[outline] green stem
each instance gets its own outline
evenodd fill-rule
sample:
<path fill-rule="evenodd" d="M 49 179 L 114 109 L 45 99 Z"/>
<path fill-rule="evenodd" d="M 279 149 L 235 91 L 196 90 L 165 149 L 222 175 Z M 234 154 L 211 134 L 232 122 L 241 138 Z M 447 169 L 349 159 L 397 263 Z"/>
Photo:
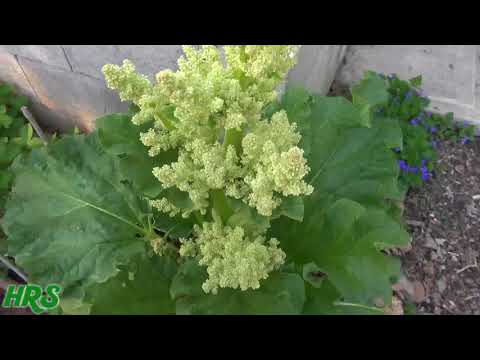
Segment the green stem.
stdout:
<path fill-rule="evenodd" d="M 204 221 L 203 222 L 203 217 L 198 211 L 194 211 L 193 214 L 195 219 L 197 223 L 197 224 L 201 226 L 202 225 Z"/>
<path fill-rule="evenodd" d="M 343 302 L 335 302 L 334 305 L 338 306 L 342 306 L 355 307 L 364 309 L 381 313 L 384 313 L 384 311 L 380 309 L 373 307 L 368 306 L 360 304 Z"/>
<path fill-rule="evenodd" d="M 224 145 L 226 149 L 230 144 L 234 146 L 237 153 L 237 154 L 241 154 L 241 150 L 242 132 L 241 131 L 234 129 L 229 129 L 225 131 Z"/>
<path fill-rule="evenodd" d="M 166 120 L 165 118 L 161 120 L 161 122 L 164 128 L 170 131 L 174 129 L 175 127 L 171 121 L 167 119 Z"/>
<path fill-rule="evenodd" d="M 108 211 L 108 210 L 101 208 L 83 200 L 74 197 L 64 193 L 60 193 L 60 194 L 81 204 L 84 206 L 88 206 L 97 210 L 127 224 L 138 231 L 143 234 L 147 234 L 149 232 L 148 231 L 123 218 L 122 217 Z"/>
<path fill-rule="evenodd" d="M 225 193 L 221 190 L 213 190 L 211 194 L 213 206 L 213 208 L 218 215 L 220 216 L 221 220 L 225 223 L 232 214 L 233 216 L 233 210 L 229 207 Z"/>

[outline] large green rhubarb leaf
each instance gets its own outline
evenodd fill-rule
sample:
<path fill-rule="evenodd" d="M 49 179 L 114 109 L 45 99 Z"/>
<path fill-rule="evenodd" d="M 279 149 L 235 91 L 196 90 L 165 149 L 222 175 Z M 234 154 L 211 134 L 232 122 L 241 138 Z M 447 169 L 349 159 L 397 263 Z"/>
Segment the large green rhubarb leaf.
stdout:
<path fill-rule="evenodd" d="M 311 169 L 308 180 L 315 188 L 314 198 L 330 196 L 337 199 L 346 198 L 357 201 L 363 204 L 383 206 L 385 198 L 398 198 L 400 194 L 397 183 L 398 171 L 398 166 L 394 155 L 389 149 L 396 139 L 397 146 L 401 145 L 402 136 L 401 131 L 396 122 L 387 123 L 382 127 L 367 128 L 361 125 L 359 110 L 345 99 L 339 98 L 318 98 L 312 108 L 312 113 L 310 119 L 311 124 L 312 150 L 308 158 L 308 162 Z"/>
<path fill-rule="evenodd" d="M 383 210 L 379 209 L 368 209 L 355 202 L 345 199 L 341 199 L 325 209 L 319 208 L 311 213 L 301 226 L 291 228 L 296 223 L 283 224 L 277 223 L 274 229 L 275 236 L 281 241 L 281 246 L 288 255 L 291 260 L 299 264 L 315 263 L 342 295 L 345 300 L 363 303 L 371 303 L 377 298 L 382 298 L 388 303 L 391 293 L 391 281 L 399 274 L 400 266 L 398 259 L 385 255 L 381 250 L 392 247 L 397 247 L 407 245 L 410 239 L 408 233 Z"/>
<path fill-rule="evenodd" d="M 97 284 L 86 291 L 85 302 L 92 304 L 90 310 L 90 314 L 113 315 L 152 315 L 175 314 L 175 304 L 170 295 L 170 287 L 171 281 L 177 270 L 176 262 L 172 259 L 168 257 L 163 257 L 155 256 L 152 258 L 143 257 L 134 263 L 122 270 L 117 276 L 102 284 Z"/>
<path fill-rule="evenodd" d="M 120 176 L 125 180 L 131 182 L 136 191 L 148 198 L 154 199 L 164 197 L 179 208 L 186 210 L 193 205 L 187 193 L 181 191 L 176 188 L 164 189 L 159 181 L 154 176 L 152 172 L 153 168 L 168 164 L 177 159 L 177 152 L 173 150 L 168 152 L 163 152 L 159 155 L 154 157 L 149 156 L 147 147 L 141 143 L 140 138 L 141 133 L 146 131 L 150 128 L 150 124 L 136 125 L 131 122 L 132 115 L 128 113 L 119 113 L 105 116 L 96 120 L 96 124 L 99 140 L 106 152 L 116 157 Z M 179 216 L 173 218 L 155 211 L 155 225 L 169 232 L 170 237 L 187 237 L 192 229 L 192 222 Z"/>
<path fill-rule="evenodd" d="M 160 182 L 153 176 L 152 169 L 163 164 L 173 162 L 176 158 L 176 154 L 172 152 L 162 156 L 152 157 L 148 156 L 148 148 L 140 142 L 140 134 L 147 131 L 150 127 L 150 124 L 138 126 L 131 122 L 132 115 L 128 113 L 120 113 L 105 116 L 96 120 L 96 125 L 98 136 L 103 147 L 109 154 L 120 156 L 119 167 L 123 177 L 132 182 L 137 189 L 149 197 L 155 198 L 161 193 L 163 189 Z"/>
<path fill-rule="evenodd" d="M 145 236 L 149 231 L 147 208 L 144 201 L 138 197 L 128 184 L 122 183 L 112 157 L 104 152 L 94 134 L 88 137 L 80 136 L 67 136 L 47 147 L 33 150 L 31 154 L 18 157 L 11 168 L 15 176 L 13 191 L 7 203 L 3 226 L 8 239 L 8 254 L 15 257 L 16 263 L 27 272 L 30 281 L 41 284 L 58 283 L 62 285 L 66 294 L 75 292 L 80 298 L 84 287 L 104 282 L 119 273 L 118 266 L 129 262 L 130 257 L 145 251 Z"/>
<path fill-rule="evenodd" d="M 362 305 L 371 305 L 375 299 L 381 297 L 388 303 L 391 293 L 391 279 L 398 275 L 400 265 L 398 260 L 387 256 L 380 251 L 385 248 L 408 244 L 409 237 L 402 227 L 386 213 L 391 207 L 389 200 L 401 200 L 402 194 L 397 185 L 398 166 L 390 147 L 401 146 L 401 132 L 396 121 L 385 122 L 380 126 L 366 127 L 361 108 L 342 98 L 315 97 L 308 117 L 295 117 L 295 112 L 285 107 L 292 121 L 309 122 L 309 126 L 303 125 L 300 129 L 309 127 L 311 141 L 308 161 L 311 171 L 307 180 L 315 187 L 314 193 L 304 198 L 304 219 L 301 223 L 284 218 L 272 222 L 271 235 L 277 237 L 290 260 L 298 264 L 315 263 L 325 274 L 326 278 L 335 288 L 341 300 Z M 322 296 L 321 290 L 312 293 Z"/>
<path fill-rule="evenodd" d="M 284 109 L 287 111 L 290 122 L 295 122 L 297 126 L 297 130 L 302 134 L 302 138 L 300 144 L 304 151 L 307 157 L 310 153 L 312 140 L 310 129 L 311 125 L 310 121 L 312 105 L 315 99 L 309 92 L 302 88 L 292 87 L 283 95 L 281 104 L 276 104 L 270 109 L 270 113 Z"/>
<path fill-rule="evenodd" d="M 373 72 L 366 72 L 364 77 L 359 83 L 352 87 L 352 100 L 354 104 L 361 105 L 368 105 L 373 108 L 373 107 L 387 103 L 389 99 L 388 86 L 385 80 L 383 79 L 377 74 Z"/>
<path fill-rule="evenodd" d="M 206 271 L 193 260 L 185 263 L 179 270 L 172 283 L 171 290 L 171 297 L 176 300 L 176 310 L 177 314 L 189 315 L 228 314 L 240 315 L 253 314 L 261 315 L 276 314 L 300 314 L 303 308 L 305 297 L 305 289 L 304 282 L 298 274 L 282 272 L 271 273 L 267 279 L 262 281 L 260 289 L 243 291 L 230 289 L 220 289 L 216 295 L 205 294 L 201 287 L 207 276 Z"/>
<path fill-rule="evenodd" d="M 309 284 L 306 284 L 306 300 L 303 312 L 306 315 L 380 315 L 385 314 L 383 310 L 375 307 L 356 303 L 344 302 L 341 295 L 335 287 L 327 280 L 325 280 L 320 287 L 315 287 Z"/>
<path fill-rule="evenodd" d="M 337 199 L 346 198 L 353 200 L 365 205 L 385 207 L 385 199 L 394 199 L 401 200 L 403 193 L 398 189 L 397 179 L 399 170 L 395 157 L 390 148 L 401 145 L 402 141 L 401 131 L 396 121 L 384 121 L 380 125 L 370 128 L 362 125 L 361 110 L 344 98 L 316 97 L 311 102 L 311 108 L 309 112 L 303 110 L 302 114 L 310 114 L 299 116 L 295 108 L 291 109 L 286 102 L 284 105 L 290 120 L 299 124 L 299 129 L 308 128 L 310 144 L 305 144 L 310 150 L 307 158 L 311 171 L 307 179 L 315 188 L 313 195 L 305 198 L 305 214 L 307 214 L 309 205 L 314 204 L 316 208 L 321 201 L 331 202 Z"/>

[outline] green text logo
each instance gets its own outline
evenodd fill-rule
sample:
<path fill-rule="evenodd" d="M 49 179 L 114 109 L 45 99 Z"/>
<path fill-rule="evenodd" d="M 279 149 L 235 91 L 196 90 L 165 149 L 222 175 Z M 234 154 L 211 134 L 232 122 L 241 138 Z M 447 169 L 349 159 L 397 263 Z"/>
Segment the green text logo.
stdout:
<path fill-rule="evenodd" d="M 55 309 L 59 305 L 60 297 L 59 297 L 62 287 L 56 284 L 51 284 L 46 287 L 44 292 L 41 286 L 33 284 L 28 284 L 26 285 L 9 285 L 6 292 L 2 305 L 5 308 L 24 308 L 29 307 L 34 314 L 40 314 L 46 311 Z"/>

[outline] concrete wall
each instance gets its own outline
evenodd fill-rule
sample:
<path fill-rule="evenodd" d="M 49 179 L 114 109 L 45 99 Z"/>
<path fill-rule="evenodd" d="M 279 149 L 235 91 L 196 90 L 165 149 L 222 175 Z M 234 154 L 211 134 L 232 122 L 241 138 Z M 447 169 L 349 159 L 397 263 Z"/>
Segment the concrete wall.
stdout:
<path fill-rule="evenodd" d="M 177 58 L 181 53 L 181 47 L 177 45 L 157 45 L 153 46 L 135 45 L 0 45 L 0 81 L 7 81 L 15 84 L 20 92 L 30 97 L 32 101 L 32 111 L 42 125 L 63 130 L 76 126 L 87 131 L 94 128 L 94 120 L 107 113 L 126 110 L 129 105 L 120 101 L 116 93 L 106 88 L 101 69 L 105 63 L 115 63 L 120 64 L 124 59 L 128 58 L 135 62 L 139 71 L 151 76 L 162 69 L 174 67 Z"/>
<path fill-rule="evenodd" d="M 350 45 L 343 60 L 345 64 L 339 69 L 336 79 L 340 84 L 351 86 L 362 77 L 365 70 L 371 70 L 388 74 L 395 73 L 402 78 L 408 79 L 422 74 L 425 93 L 431 100 L 431 110 L 439 113 L 453 112 L 458 120 L 465 120 L 480 126 L 480 45 Z"/>
<path fill-rule="evenodd" d="M 307 45 L 302 47 L 299 53 L 299 62 L 296 67 L 292 69 L 288 76 L 288 86 L 298 84 L 304 86 L 310 90 L 321 95 L 327 94 L 334 79 L 337 71 L 343 59 L 347 49 L 346 45 Z"/>
<path fill-rule="evenodd" d="M 116 93 L 106 88 L 101 69 L 105 63 L 120 63 L 127 58 L 133 61 L 139 71 L 152 78 L 158 71 L 168 68 L 176 69 L 176 60 L 182 54 L 181 45 L 0 45 L 0 81 L 6 81 L 15 84 L 20 92 L 30 97 L 32 101 L 32 112 L 43 126 L 57 128 L 64 130 L 76 126 L 87 131 L 94 128 L 94 120 L 103 114 L 126 110 L 128 106 L 120 101 Z M 327 93 L 345 51 L 346 45 L 305 45 L 299 55 L 299 63 L 289 75 L 287 84 L 300 83 L 320 94 Z"/>

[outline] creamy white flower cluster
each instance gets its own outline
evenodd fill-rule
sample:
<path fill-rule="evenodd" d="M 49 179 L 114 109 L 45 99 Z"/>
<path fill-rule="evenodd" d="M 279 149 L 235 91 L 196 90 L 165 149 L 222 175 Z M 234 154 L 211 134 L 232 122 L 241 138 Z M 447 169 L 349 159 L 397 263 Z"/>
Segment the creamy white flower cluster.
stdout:
<path fill-rule="evenodd" d="M 279 242 L 275 239 L 271 239 L 267 242 L 264 237 L 258 236 L 252 239 L 248 238 L 241 227 L 224 227 L 218 222 L 211 223 L 204 223 L 202 228 L 195 225 L 196 241 L 182 240 L 180 251 L 181 256 L 197 257 L 200 265 L 206 265 L 209 278 L 202 285 L 204 292 L 216 294 L 219 288 L 229 288 L 245 290 L 250 289 L 259 289 L 261 280 L 267 278 L 269 273 L 282 265 L 287 255 L 278 247 Z"/>
<path fill-rule="evenodd" d="M 154 174 L 166 188 L 173 186 L 189 193 L 195 209 L 204 214 L 209 204 L 209 192 L 213 189 L 224 189 L 228 195 L 242 199 L 267 217 L 281 202 L 281 195 L 311 194 L 312 188 L 303 182 L 303 178 L 309 171 L 301 150 L 297 147 L 300 137 L 289 123 L 285 113 L 277 113 L 271 121 L 261 118 L 261 110 L 276 97 L 276 89 L 288 71 L 295 63 L 296 46 L 273 45 L 269 46 L 253 46 L 225 46 L 226 66 L 222 63 L 219 51 L 215 46 L 203 46 L 199 49 L 189 46 L 184 47 L 185 56 L 178 61 L 179 71 L 165 70 L 156 75 L 157 83 L 153 86 L 145 76 L 136 74 L 134 65 L 126 59 L 121 67 L 109 64 L 102 67 L 108 86 L 119 91 L 122 100 L 132 100 L 141 110 L 132 120 L 137 124 L 153 121 L 151 129 L 141 135 L 141 141 L 149 148 L 150 156 L 158 156 L 161 152 L 174 148 L 179 150 L 178 162 L 154 169 Z M 235 142 L 235 136 L 240 137 L 239 141 Z"/>
<path fill-rule="evenodd" d="M 156 74 L 156 81 L 153 85 L 145 76 L 136 73 L 134 65 L 127 60 L 120 66 L 109 64 L 102 67 L 108 87 L 118 91 L 122 100 L 130 100 L 141 109 L 131 120 L 136 124 L 152 123 L 150 129 L 141 135 L 141 142 L 149 148 L 149 156 L 162 156 L 162 152 L 174 149 L 179 153 L 175 162 L 153 169 L 153 173 L 165 189 L 174 187 L 189 194 L 193 207 L 181 210 L 164 197 L 151 202 L 154 207 L 173 216 L 180 214 L 187 218 L 194 211 L 204 214 L 214 207 L 211 193 L 219 191 L 229 197 L 241 200 L 264 216 L 270 217 L 285 196 L 310 195 L 314 189 L 303 180 L 310 170 L 298 145 L 301 139 L 294 122 L 290 122 L 285 111 L 276 112 L 270 119 L 262 117 L 262 110 L 277 97 L 276 89 L 296 61 L 297 46 L 273 45 L 266 46 L 249 45 L 245 46 L 224 46 L 225 62 L 216 46 L 183 46 L 185 56 L 179 59 L 177 71 L 166 70 Z M 201 265 L 206 265 L 210 277 L 204 285 L 204 290 L 214 292 L 220 287 L 258 288 L 258 282 L 283 261 L 275 239 L 267 243 L 264 238 L 244 234 L 241 227 L 222 227 L 221 222 L 216 221 L 196 230 L 197 238 L 184 243 L 181 252 L 185 256 L 193 247 Z"/>

